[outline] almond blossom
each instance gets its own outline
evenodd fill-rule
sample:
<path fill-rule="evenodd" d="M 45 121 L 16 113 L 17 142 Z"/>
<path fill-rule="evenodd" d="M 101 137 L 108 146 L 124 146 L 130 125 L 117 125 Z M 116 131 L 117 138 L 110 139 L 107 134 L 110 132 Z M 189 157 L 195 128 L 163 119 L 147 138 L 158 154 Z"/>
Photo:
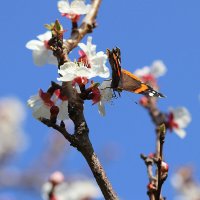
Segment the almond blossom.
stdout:
<path fill-rule="evenodd" d="M 58 8 L 59 12 L 63 15 L 61 16 L 65 16 L 75 22 L 79 20 L 81 14 L 82 15 L 87 14 L 89 12 L 91 5 L 89 4 L 86 5 L 84 0 L 75 0 L 71 2 L 71 5 L 68 0 L 61 0 L 59 1 L 58 2 Z"/>
<path fill-rule="evenodd" d="M 159 78 L 161 76 L 165 75 L 165 74 L 167 70 L 167 69 L 164 63 L 162 62 L 164 61 L 159 60 L 155 60 L 152 64 L 152 65 L 148 67 L 149 66 L 146 66 L 140 69 L 138 69 L 133 73 L 136 75 L 140 77 L 146 76 L 147 75 L 151 75 L 155 78 Z"/>
<path fill-rule="evenodd" d="M 29 40 L 31 41 L 27 42 L 26 47 L 27 48 L 31 50 L 32 50 L 33 60 L 36 66 L 42 66 L 48 63 L 50 64 L 57 65 L 58 63 L 56 58 L 53 54 L 48 45 L 48 41 L 50 40 L 52 36 L 51 31 L 48 31 L 43 34 L 37 36 L 37 38 L 40 40 Z"/>
<path fill-rule="evenodd" d="M 162 76 L 166 73 L 167 69 L 164 63 L 162 62 L 164 61 L 159 60 L 155 60 L 152 64 L 151 66 L 146 66 L 140 69 L 137 69 L 134 73 L 134 74 L 142 79 L 142 81 L 151 85 L 154 87 L 157 87 L 157 83 L 156 79 L 160 77 L 161 76 Z"/>
<path fill-rule="evenodd" d="M 104 69 L 97 66 L 92 66 L 94 67 L 89 68 L 81 62 L 67 62 L 63 64 L 58 71 L 58 73 L 62 76 L 56 79 L 59 81 L 72 81 L 78 77 L 83 77 L 89 79 L 90 79 L 97 76 L 104 77 L 104 76 L 107 77 L 109 76 L 109 70 L 108 68 L 108 73 L 100 70 L 104 70 Z"/>
<path fill-rule="evenodd" d="M 86 44 L 82 43 L 79 43 L 78 45 L 82 50 L 79 51 L 80 56 L 79 61 L 83 62 L 88 68 L 93 68 L 91 69 L 95 72 L 94 73 L 103 78 L 108 78 L 110 74 L 108 67 L 105 65 L 107 61 L 107 55 L 102 51 L 96 52 L 96 45 L 92 44 L 92 38 L 90 35 L 87 39 L 87 43 Z"/>
<path fill-rule="evenodd" d="M 64 120 L 69 118 L 68 115 L 68 101 L 65 99 L 60 97 L 58 93 L 57 94 L 57 90 L 51 98 L 50 94 L 44 92 L 40 89 L 38 94 L 30 97 L 30 98 L 27 103 L 28 103 L 28 106 L 33 109 L 33 115 L 36 119 L 43 118 L 50 119 L 51 115 L 51 113 L 50 111 L 53 106 L 57 106 L 59 110 L 59 112 L 57 118 L 59 120 Z"/>
<path fill-rule="evenodd" d="M 179 107 L 175 109 L 171 108 L 170 107 L 170 112 L 168 116 L 168 122 L 167 124 L 170 130 L 175 132 L 180 138 L 184 138 L 186 135 L 185 129 L 191 121 L 191 116 L 188 110 L 184 107 Z"/>
<path fill-rule="evenodd" d="M 110 74 L 109 69 L 110 68 L 106 67 L 107 55 L 103 52 L 101 51 L 96 53 L 96 45 L 92 45 L 92 37 L 88 37 L 87 44 L 79 43 L 79 47 L 83 50 L 80 51 L 81 56 L 78 61 L 80 62 L 67 62 L 62 65 L 58 71 L 58 73 L 62 76 L 57 79 L 57 80 L 62 81 L 72 81 L 78 77 L 90 79 L 95 77 L 98 76 L 102 78 L 108 78 Z"/>

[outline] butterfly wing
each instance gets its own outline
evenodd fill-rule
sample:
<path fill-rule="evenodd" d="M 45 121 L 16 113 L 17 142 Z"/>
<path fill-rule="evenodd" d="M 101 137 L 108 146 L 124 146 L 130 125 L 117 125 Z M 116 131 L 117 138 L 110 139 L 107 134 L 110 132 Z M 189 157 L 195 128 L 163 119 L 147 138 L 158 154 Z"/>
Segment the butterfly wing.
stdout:
<path fill-rule="evenodd" d="M 107 53 L 110 65 L 111 65 L 112 71 L 112 77 L 111 86 L 113 89 L 114 90 L 118 91 L 118 87 L 121 80 L 122 73 L 121 72 L 121 58 L 120 49 L 116 47 L 116 48 L 111 50 L 107 49 Z"/>
<path fill-rule="evenodd" d="M 122 90 L 124 90 L 135 93 L 140 94 L 142 94 L 153 97 L 165 97 L 164 95 L 160 93 L 155 90 L 150 86 L 144 83 L 136 76 L 130 72 L 126 70 L 122 69 L 122 80 L 118 87 L 121 87 Z"/>

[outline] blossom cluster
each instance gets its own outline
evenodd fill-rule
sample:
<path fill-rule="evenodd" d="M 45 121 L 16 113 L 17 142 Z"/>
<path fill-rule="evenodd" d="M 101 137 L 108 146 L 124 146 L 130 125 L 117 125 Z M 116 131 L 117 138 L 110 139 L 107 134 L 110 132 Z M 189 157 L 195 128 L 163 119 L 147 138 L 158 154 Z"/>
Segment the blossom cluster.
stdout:
<path fill-rule="evenodd" d="M 81 94 L 83 87 L 88 96 L 85 98 L 88 100 L 92 100 L 92 104 L 97 104 L 99 112 L 102 116 L 105 116 L 105 103 L 111 102 L 113 95 L 113 91 L 111 87 L 111 81 L 109 68 L 106 66 L 107 56 L 102 50 L 97 52 L 96 45 L 92 43 L 92 37 L 89 36 L 86 43 L 79 43 L 78 46 L 81 49 L 78 51 L 79 57 L 74 62 L 70 61 L 66 62 L 58 67 L 58 71 L 59 77 L 57 78 L 58 84 L 70 81 L 79 94 L 80 92 Z M 54 115 L 59 120 L 63 120 L 68 119 L 68 97 L 63 96 L 63 92 L 59 89 L 56 90 L 51 94 L 40 89 L 37 95 L 30 97 L 28 104 L 33 110 L 33 116 L 38 119 L 43 118 L 51 119 Z M 32 51 L 34 63 L 39 66 L 47 64 L 59 65 L 58 64 L 57 58 L 53 55 L 52 50 L 53 49 L 49 42 L 54 35 L 52 30 L 37 36 L 38 40 L 31 40 L 25 46 Z M 176 109 L 171 109 L 167 115 L 168 119 L 166 123 L 168 128 L 182 138 L 184 138 L 186 134 L 185 129 L 192 119 L 187 109 L 183 107 L 180 107 Z M 157 79 L 165 74 L 168 70 L 162 60 L 155 60 L 150 66 L 146 66 L 140 69 L 135 70 L 134 74 L 140 78 L 145 83 L 156 89 L 160 89 L 158 87 Z M 84 0 L 75 0 L 70 3 L 66 0 L 60 0 L 58 3 L 58 10 L 61 14 L 69 19 L 74 23 L 78 23 L 80 16 L 88 13 L 91 9 L 91 5 L 86 5 Z M 97 77 L 108 80 L 103 80 L 101 84 L 92 80 Z M 144 105 L 148 98 L 144 97 L 141 100 L 141 104 Z M 89 88 L 87 85 L 90 83 Z"/>

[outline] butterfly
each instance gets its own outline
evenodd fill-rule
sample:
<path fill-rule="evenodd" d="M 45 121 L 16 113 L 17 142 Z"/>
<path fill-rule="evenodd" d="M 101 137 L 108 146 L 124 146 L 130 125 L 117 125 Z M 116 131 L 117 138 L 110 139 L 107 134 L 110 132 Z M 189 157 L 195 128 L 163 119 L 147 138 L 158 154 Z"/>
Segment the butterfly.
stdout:
<path fill-rule="evenodd" d="M 123 91 L 123 90 L 139 94 L 143 94 L 152 97 L 161 97 L 159 98 L 165 97 L 164 95 L 160 93 L 155 90 L 150 86 L 149 85 L 144 83 L 136 76 L 130 72 L 126 70 L 121 68 L 121 54 L 120 49 L 116 47 L 117 48 L 115 48 L 111 50 L 107 49 L 107 53 L 110 65 L 111 65 L 112 71 L 112 75 L 111 88 L 119 93 Z"/>

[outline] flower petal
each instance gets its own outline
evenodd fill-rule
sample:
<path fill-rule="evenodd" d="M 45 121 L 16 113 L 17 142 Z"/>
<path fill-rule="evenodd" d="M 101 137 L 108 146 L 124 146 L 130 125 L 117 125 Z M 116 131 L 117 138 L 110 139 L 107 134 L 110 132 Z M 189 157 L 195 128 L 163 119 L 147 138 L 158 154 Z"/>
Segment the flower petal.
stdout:
<path fill-rule="evenodd" d="M 48 56 L 48 50 L 45 50 L 41 51 L 34 51 L 32 52 L 33 58 L 33 62 L 34 60 L 35 65 L 40 66 L 42 66 L 46 64 Z"/>
<path fill-rule="evenodd" d="M 136 76 L 141 77 L 142 77 L 149 74 L 150 72 L 150 67 L 144 66 L 146 67 L 140 68 L 142 69 L 137 69 L 134 73 Z"/>
<path fill-rule="evenodd" d="M 38 119 L 42 117 L 43 118 L 50 119 L 50 108 L 45 105 L 42 106 L 38 109 L 34 111 L 33 112 L 32 114 L 34 118 Z"/>
<path fill-rule="evenodd" d="M 151 71 L 150 73 L 156 78 L 157 78 L 164 75 L 166 73 L 167 69 L 164 63 L 162 62 L 164 61 L 158 60 L 157 60 L 152 63 L 150 71 Z"/>
<path fill-rule="evenodd" d="M 68 0 L 62 0 L 57 2 L 59 3 L 57 4 L 59 12 L 62 13 L 70 13 L 71 11 L 70 6 Z"/>
<path fill-rule="evenodd" d="M 185 130 L 183 129 L 178 129 L 174 128 L 173 130 L 181 139 L 185 138 L 186 134 Z"/>
<path fill-rule="evenodd" d="M 81 15 L 86 14 L 87 14 L 88 10 L 89 12 L 89 7 L 85 5 L 85 4 L 84 0 L 75 0 L 71 3 L 71 7 L 70 5 L 72 13 Z"/>
<path fill-rule="evenodd" d="M 59 78 L 56 80 L 63 81 L 72 81 L 74 78 L 79 77 L 85 77 L 89 79 L 96 76 L 91 69 L 92 68 L 88 68 L 81 63 L 77 64 L 78 63 L 68 62 L 66 63 L 59 68 L 61 69 L 57 72 L 63 76 Z"/>
<path fill-rule="evenodd" d="M 186 128 L 191 121 L 192 119 L 190 114 L 188 110 L 186 109 L 188 108 L 183 107 L 179 107 L 175 109 L 170 108 L 170 110 L 169 108 L 170 112 L 172 112 L 174 119 L 172 119 L 176 122 L 174 123 L 177 123 L 179 128 Z"/>
<path fill-rule="evenodd" d="M 98 104 L 98 109 L 99 113 L 101 116 L 105 116 L 106 112 L 105 114 L 105 107 L 103 101 L 99 101 Z"/>
<path fill-rule="evenodd" d="M 99 88 L 100 89 L 101 97 L 101 101 L 106 102 L 108 102 L 112 99 L 113 95 L 113 91 L 111 87 L 111 81 L 113 80 L 105 80 L 107 81 L 103 81 Z"/>
<path fill-rule="evenodd" d="M 55 57 L 51 51 L 48 51 L 49 55 L 47 61 L 49 64 L 56 65 L 57 67 L 58 63 L 57 58 Z"/>
<path fill-rule="evenodd" d="M 52 38 L 52 34 L 51 31 L 47 31 L 43 34 L 41 34 L 37 36 L 38 39 L 43 42 L 46 41 L 50 40 Z"/>
<path fill-rule="evenodd" d="M 40 41 L 36 40 L 30 40 L 30 41 L 26 43 L 26 48 L 27 48 L 31 50 L 35 50 L 40 51 L 44 49 L 44 43 Z"/>

